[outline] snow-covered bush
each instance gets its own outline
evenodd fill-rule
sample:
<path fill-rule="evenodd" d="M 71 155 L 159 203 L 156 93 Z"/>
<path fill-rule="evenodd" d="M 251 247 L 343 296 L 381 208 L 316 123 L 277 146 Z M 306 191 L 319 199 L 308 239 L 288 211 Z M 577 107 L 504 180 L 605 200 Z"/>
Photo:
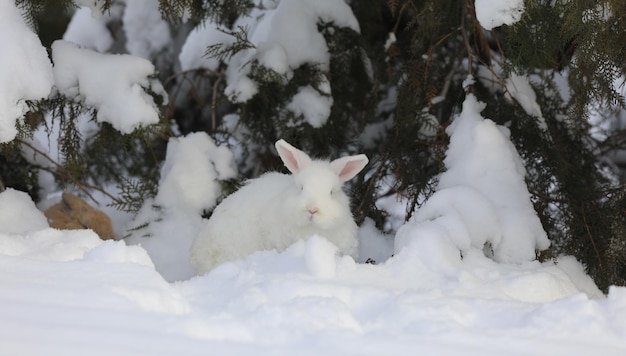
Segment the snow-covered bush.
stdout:
<path fill-rule="evenodd" d="M 487 250 L 486 254 L 503 263 L 519 263 L 535 260 L 536 252 L 548 249 L 550 242 L 532 205 L 525 181 L 526 171 L 515 148 L 510 142 L 508 129 L 482 117 L 480 113 L 485 107 L 484 103 L 478 102 L 474 95 L 469 93 L 463 105 L 463 110 L 454 120 L 447 130 L 450 136 L 450 143 L 445 157 L 446 171 L 441 174 L 436 191 L 415 213 L 410 221 L 399 229 L 396 238 L 395 251 L 400 254 L 404 248 L 410 248 L 439 267 L 443 261 L 458 261 L 472 250 L 479 251 Z"/>
<path fill-rule="evenodd" d="M 538 257 L 546 259 L 569 253 L 581 260 L 605 291 L 613 283 L 625 284 L 626 234 L 623 217 L 626 195 L 620 185 L 624 94 L 620 84 L 623 80 L 624 4 L 615 0 L 593 4 L 578 0 L 558 3 L 434 1 L 254 0 L 218 1 L 140 0 L 77 1 L 78 9 L 59 10 L 68 0 L 41 7 L 38 2 L 0 0 L 1 20 L 0 87 L 5 94 L 0 102 L 0 184 L 24 189 L 47 205 L 69 186 L 94 199 L 117 218 L 116 236 L 154 234 L 158 220 L 188 219 L 190 232 L 223 194 L 224 170 L 217 158 L 232 152 L 233 169 L 241 180 L 282 168 L 271 145 L 282 137 L 318 157 L 336 157 L 364 152 L 372 159 L 366 171 L 351 182 L 349 189 L 357 222 L 367 222 L 362 239 L 386 252 L 363 249 L 359 261 L 373 259 L 380 263 L 391 254 L 388 238 L 398 233 L 397 253 L 421 239 L 423 244 L 461 256 L 479 250 L 500 263 L 517 263 Z M 131 212 L 125 215 L 103 205 L 111 203 Z M 56 33 L 46 26 L 57 21 Z"/>
<path fill-rule="evenodd" d="M 157 270 L 169 281 L 188 279 L 195 274 L 190 262 L 191 245 L 202 227 L 202 216 L 204 212 L 214 208 L 223 191 L 222 186 L 223 182 L 238 177 L 232 152 L 226 148 L 216 146 L 214 141 L 205 133 L 197 132 L 183 137 L 170 139 L 167 149 L 167 154 L 161 171 L 159 187 L 155 198 L 146 200 L 134 219 L 128 224 L 129 236 L 125 239 L 128 243 L 141 245 L 149 252 Z"/>
<path fill-rule="evenodd" d="M 0 43 L 3 48 L 3 54 L 0 58 L 0 91 L 3 93 L 0 100 L 0 143 L 5 143 L 13 140 L 19 132 L 16 126 L 16 121 L 21 121 L 28 110 L 27 101 L 45 99 L 51 91 L 53 84 L 52 67 L 45 50 L 36 34 L 32 32 L 24 22 L 18 9 L 9 0 L 5 0 L 0 3 Z"/>

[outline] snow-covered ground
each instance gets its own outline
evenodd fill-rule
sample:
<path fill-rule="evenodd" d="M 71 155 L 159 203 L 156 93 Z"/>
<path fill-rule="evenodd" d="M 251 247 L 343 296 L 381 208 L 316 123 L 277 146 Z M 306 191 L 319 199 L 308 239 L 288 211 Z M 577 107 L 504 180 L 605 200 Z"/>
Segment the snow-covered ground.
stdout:
<path fill-rule="evenodd" d="M 0 355 L 88 355 L 313 354 L 344 354 L 517 355 L 622 355 L 626 352 L 626 288 L 613 287 L 606 298 L 600 294 L 575 260 L 565 257 L 555 263 L 526 262 L 519 264 L 499 264 L 473 249 L 455 266 L 434 262 L 415 249 L 407 248 L 379 265 L 355 263 L 350 257 L 336 256 L 336 248 L 322 237 L 315 237 L 296 243 L 282 253 L 273 251 L 259 252 L 239 261 L 224 264 L 205 275 L 173 283 L 167 283 L 155 269 L 146 251 L 138 246 L 128 246 L 122 241 L 102 241 L 90 230 L 64 231 L 45 228 L 45 220 L 26 194 L 9 189 L 0 195 Z M 363 231 L 372 240 L 373 231 Z"/>

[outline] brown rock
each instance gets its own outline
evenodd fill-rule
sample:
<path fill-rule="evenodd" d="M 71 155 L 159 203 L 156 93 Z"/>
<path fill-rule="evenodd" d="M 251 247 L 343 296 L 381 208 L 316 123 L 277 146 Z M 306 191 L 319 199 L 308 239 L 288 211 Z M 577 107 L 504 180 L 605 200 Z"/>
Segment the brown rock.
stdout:
<path fill-rule="evenodd" d="M 62 201 L 48 208 L 44 213 L 51 227 L 59 229 L 67 229 L 71 230 L 78 229 L 90 229 L 97 233 L 101 239 L 106 240 L 114 238 L 112 226 L 110 218 L 103 212 L 92 207 L 79 197 L 71 193 L 65 192 L 62 196 Z"/>

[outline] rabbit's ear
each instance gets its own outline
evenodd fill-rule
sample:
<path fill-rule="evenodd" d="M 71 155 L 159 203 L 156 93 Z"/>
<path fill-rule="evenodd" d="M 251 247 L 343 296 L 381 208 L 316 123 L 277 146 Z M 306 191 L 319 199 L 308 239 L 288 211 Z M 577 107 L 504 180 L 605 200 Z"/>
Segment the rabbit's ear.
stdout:
<path fill-rule="evenodd" d="M 281 159 L 287 168 L 294 174 L 298 172 L 303 168 L 308 165 L 311 161 L 310 157 L 305 153 L 294 147 L 285 141 L 282 139 L 277 141 L 275 145 L 279 155 Z"/>
<path fill-rule="evenodd" d="M 359 155 L 342 157 L 331 162 L 330 165 L 331 169 L 338 175 L 340 180 L 342 183 L 352 178 L 358 174 L 368 163 L 368 159 L 366 155 L 361 154 Z"/>

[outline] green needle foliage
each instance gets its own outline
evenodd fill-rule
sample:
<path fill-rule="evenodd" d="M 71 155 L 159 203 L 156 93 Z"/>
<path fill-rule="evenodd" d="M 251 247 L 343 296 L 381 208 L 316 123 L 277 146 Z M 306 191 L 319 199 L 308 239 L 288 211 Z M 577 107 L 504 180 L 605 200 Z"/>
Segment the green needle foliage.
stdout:
<path fill-rule="evenodd" d="M 387 213 L 376 206 L 377 199 L 390 194 L 407 200 L 407 219 L 431 195 L 442 170 L 448 139 L 445 130 L 452 117 L 460 112 L 467 89 L 487 105 L 483 115 L 510 129 L 511 139 L 526 164 L 528 186 L 536 210 L 553 244 L 538 257 L 546 260 L 565 253 L 576 256 L 601 288 L 606 291 L 610 285 L 626 285 L 626 195 L 623 184 L 626 162 L 619 157 L 626 144 L 623 88 L 626 64 L 626 3 L 622 0 L 526 0 L 520 21 L 487 30 L 477 20 L 473 0 L 365 0 L 348 2 L 360 25 L 360 32 L 320 19 L 316 27 L 326 42 L 330 58 L 329 70 L 322 71 L 318 63 L 307 63 L 292 69 L 289 78 L 251 59 L 249 77 L 258 84 L 258 93 L 245 102 L 235 102 L 225 95 L 226 71 L 234 55 L 255 48 L 247 29 L 234 23 L 257 6 L 275 5 L 273 1 L 160 0 L 160 10 L 174 32 L 184 39 L 192 24 L 217 23 L 235 40 L 229 45 L 216 44 L 206 49 L 206 56 L 221 60 L 218 70 L 178 73 L 171 62 L 158 69 L 171 98 L 160 125 L 124 137 L 107 125 L 101 125 L 100 133 L 85 143 L 73 123 L 76 116 L 86 110 L 63 102 L 33 103 L 32 120 L 24 120 L 23 135 L 47 112 L 61 122 L 60 150 L 64 159 L 57 175 L 67 183 L 80 178 L 94 182 L 114 181 L 120 184 L 121 196 L 115 205 L 135 212 L 140 202 L 155 194 L 159 167 L 164 158 L 166 138 L 204 129 L 220 143 L 236 141 L 244 160 L 238 168 L 244 179 L 270 169 L 281 169 L 281 164 L 270 150 L 276 140 L 282 137 L 318 157 L 334 156 L 364 152 L 372 159 L 367 173 L 350 182 L 356 220 L 372 218 L 380 229 L 389 229 Z M 20 186 L 35 195 L 37 170 L 14 151 L 19 146 L 12 142 L 0 148 L 0 176 L 6 186 Z M 302 117 L 287 109 L 291 100 L 303 86 L 310 86 L 333 103 L 327 123 L 315 128 Z M 534 90 L 542 118 L 530 115 L 509 93 L 505 84 L 512 75 L 527 75 Z M 47 1 L 25 0 L 16 2 L 33 25 L 50 11 Z M 73 8 L 70 1 L 51 1 L 60 8 Z M 468 75 L 474 78 L 474 84 L 464 88 Z M 330 83 L 331 93 L 323 90 Z"/>

